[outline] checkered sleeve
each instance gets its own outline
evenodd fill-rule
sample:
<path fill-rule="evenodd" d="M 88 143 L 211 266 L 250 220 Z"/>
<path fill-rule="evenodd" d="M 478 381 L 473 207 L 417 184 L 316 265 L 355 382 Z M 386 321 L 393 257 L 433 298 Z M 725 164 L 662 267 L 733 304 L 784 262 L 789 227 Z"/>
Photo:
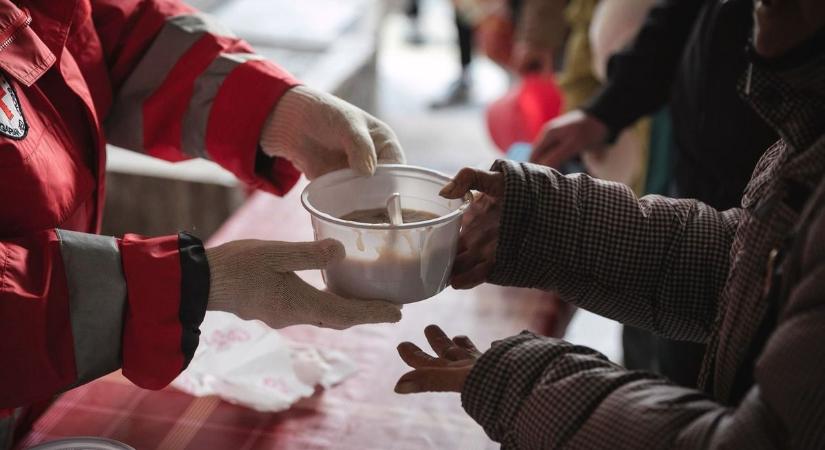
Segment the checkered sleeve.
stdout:
<path fill-rule="evenodd" d="M 610 362 L 595 350 L 554 339 L 538 337 L 527 332 L 498 342 L 480 358 L 466 380 L 461 397 L 464 408 L 504 450 L 529 449 L 586 449 L 590 450 L 731 448 L 766 449 L 788 448 L 788 441 L 783 439 L 782 421 L 769 405 L 759 387 L 754 387 L 737 407 L 727 407 L 715 402 L 699 391 L 681 387 L 648 373 L 628 371 Z M 820 448 L 806 444 L 820 444 L 821 439 L 810 440 L 810 432 L 802 448 Z M 810 426 L 818 421 L 804 420 Z"/>
<path fill-rule="evenodd" d="M 547 167 L 498 160 L 492 168 L 505 174 L 505 192 L 496 259 L 489 281 L 496 284 L 559 291 L 564 299 L 604 316 L 676 339 L 698 341 L 706 340 L 716 312 L 716 303 L 728 273 L 730 248 L 740 215 L 739 209 L 720 212 L 694 200 L 677 200 L 656 196 L 636 197 L 628 187 L 578 174 L 564 176 Z"/>

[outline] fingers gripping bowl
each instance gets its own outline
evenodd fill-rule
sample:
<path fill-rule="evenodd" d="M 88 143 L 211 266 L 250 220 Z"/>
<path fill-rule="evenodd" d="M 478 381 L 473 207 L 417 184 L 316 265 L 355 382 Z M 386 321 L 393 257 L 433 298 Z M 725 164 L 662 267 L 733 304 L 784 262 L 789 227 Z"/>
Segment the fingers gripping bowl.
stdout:
<path fill-rule="evenodd" d="M 324 280 L 331 291 L 342 296 L 367 299 L 386 299 L 400 304 L 414 302 L 431 297 L 445 288 L 450 276 L 460 229 L 462 216 L 472 199 L 470 194 L 460 199 L 449 200 L 438 196 L 439 191 L 450 181 L 450 177 L 429 169 L 403 165 L 381 165 L 372 177 L 363 177 L 348 169 L 332 172 L 315 179 L 304 190 L 301 197 L 302 204 L 310 213 L 316 240 L 331 238 L 340 241 L 345 247 L 346 257 L 323 270 Z M 402 208 L 433 214 L 436 218 L 424 221 L 394 225 L 387 223 L 364 223 L 341 219 L 352 212 L 386 208 L 387 199 L 395 193 L 401 193 Z"/>

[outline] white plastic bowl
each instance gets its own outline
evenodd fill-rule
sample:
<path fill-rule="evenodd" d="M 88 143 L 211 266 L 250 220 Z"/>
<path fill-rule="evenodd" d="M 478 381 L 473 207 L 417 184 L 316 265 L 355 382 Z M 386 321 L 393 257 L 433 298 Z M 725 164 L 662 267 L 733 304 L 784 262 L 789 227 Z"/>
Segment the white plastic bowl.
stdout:
<path fill-rule="evenodd" d="M 389 300 L 398 303 L 410 303 L 432 297 L 446 287 L 452 267 L 463 213 L 473 197 L 468 193 L 463 199 L 448 200 L 437 194 L 452 178 L 433 170 L 405 165 L 380 165 L 372 177 L 360 176 L 350 169 L 336 171 L 317 178 L 306 187 L 301 196 L 302 204 L 310 212 L 316 240 L 331 238 L 342 242 L 346 250 L 345 259 L 330 266 L 322 273 L 330 291 L 340 295 L 353 298 Z M 368 224 L 348 221 L 338 218 L 354 211 L 385 208 L 388 197 L 395 192 L 401 193 L 402 208 L 430 212 L 440 217 L 431 220 L 394 226 L 389 224 Z"/>

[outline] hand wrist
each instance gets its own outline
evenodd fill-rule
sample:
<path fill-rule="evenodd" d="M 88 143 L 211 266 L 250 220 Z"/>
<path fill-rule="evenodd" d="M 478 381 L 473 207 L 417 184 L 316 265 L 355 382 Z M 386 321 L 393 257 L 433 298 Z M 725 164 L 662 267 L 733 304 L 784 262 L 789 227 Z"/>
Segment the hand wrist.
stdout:
<path fill-rule="evenodd" d="M 295 148 L 299 145 L 300 133 L 294 133 L 297 126 L 308 123 L 307 112 L 315 101 L 311 89 L 301 86 L 296 86 L 285 93 L 273 109 L 266 120 L 261 133 L 260 144 L 263 151 L 270 156 L 283 156 L 285 151 L 290 148 Z"/>
<path fill-rule="evenodd" d="M 210 279 L 209 294 L 206 309 L 234 313 L 236 309 L 236 302 L 231 300 L 241 295 L 231 281 L 233 277 L 229 274 L 227 274 L 225 269 L 232 266 L 232 262 L 229 254 L 224 246 L 212 247 L 206 250 L 206 255 L 210 270 Z"/>
<path fill-rule="evenodd" d="M 615 140 L 616 136 L 610 125 L 597 114 L 587 108 L 583 108 L 579 110 L 583 115 L 585 126 L 589 135 L 598 137 L 598 141 L 596 145 L 612 144 Z"/>
<path fill-rule="evenodd" d="M 597 97 L 597 98 L 581 109 L 582 111 L 588 118 L 597 121 L 606 130 L 602 144 L 614 144 L 623 129 L 623 126 L 617 126 L 615 122 L 611 121 Z"/>

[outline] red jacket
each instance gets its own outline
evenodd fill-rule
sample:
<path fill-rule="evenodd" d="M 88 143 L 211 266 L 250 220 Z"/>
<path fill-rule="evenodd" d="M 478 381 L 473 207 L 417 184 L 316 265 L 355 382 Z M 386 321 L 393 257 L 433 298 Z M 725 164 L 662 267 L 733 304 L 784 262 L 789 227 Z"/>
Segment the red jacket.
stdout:
<path fill-rule="evenodd" d="M 268 158 L 257 148 L 262 125 L 281 95 L 296 83 L 285 71 L 253 54 L 250 47 L 205 16 L 173 0 L 0 0 L 0 331 L 0 449 L 4 442 L 3 408 L 8 419 L 14 408 L 48 400 L 61 392 L 122 367 L 124 375 L 142 388 L 163 388 L 186 366 L 195 348 L 208 294 L 208 270 L 200 241 L 186 234 L 152 238 L 130 235 L 117 239 L 98 235 L 104 192 L 105 143 L 109 143 L 172 161 L 201 156 L 217 162 L 251 186 L 279 194 L 288 190 L 300 175 L 286 160 Z"/>

